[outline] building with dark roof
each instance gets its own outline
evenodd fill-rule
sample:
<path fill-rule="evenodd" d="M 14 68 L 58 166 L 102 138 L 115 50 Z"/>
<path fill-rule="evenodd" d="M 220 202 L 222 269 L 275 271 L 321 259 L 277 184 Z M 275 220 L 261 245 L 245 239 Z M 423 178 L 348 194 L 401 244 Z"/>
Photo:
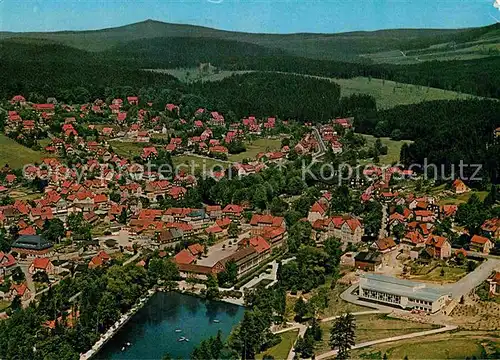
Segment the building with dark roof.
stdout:
<path fill-rule="evenodd" d="M 38 235 L 22 235 L 17 238 L 12 245 L 12 251 L 16 252 L 20 254 L 25 254 L 29 256 L 42 256 L 47 254 L 52 250 L 53 246 L 49 241 Z"/>
<path fill-rule="evenodd" d="M 354 257 L 355 263 L 355 268 L 366 271 L 374 271 L 380 268 L 382 261 L 382 257 L 379 252 L 369 251 L 363 251 L 365 252 L 360 252 Z"/>

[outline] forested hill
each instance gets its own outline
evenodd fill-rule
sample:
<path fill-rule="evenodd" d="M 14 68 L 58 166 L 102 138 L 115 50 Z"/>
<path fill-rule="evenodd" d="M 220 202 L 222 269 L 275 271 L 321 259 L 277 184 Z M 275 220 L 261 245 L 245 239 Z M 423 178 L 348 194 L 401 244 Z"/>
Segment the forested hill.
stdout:
<path fill-rule="evenodd" d="M 310 121 L 326 121 L 340 114 L 340 87 L 331 81 L 296 75 L 273 73 L 251 73 L 240 75 L 234 75 L 218 82 L 197 82 L 188 87 L 188 92 L 195 94 L 213 101 L 215 105 L 225 111 L 232 111 L 237 118 L 252 115 L 263 117 L 271 115 L 277 115 L 285 119 L 290 118 L 305 122 Z"/>
<path fill-rule="evenodd" d="M 182 37 L 163 37 L 144 40 L 137 40 L 118 45 L 110 49 L 100 53 L 94 54 L 104 60 L 111 59 L 124 62 L 135 63 L 142 68 L 147 67 L 151 68 L 160 66 L 175 67 L 197 66 L 201 63 L 207 63 L 212 62 L 217 64 L 228 63 L 242 63 L 245 59 L 252 58 L 281 57 L 287 55 L 284 51 L 277 49 L 272 49 L 253 44 L 227 40 L 208 38 Z"/>
<path fill-rule="evenodd" d="M 359 113 L 356 117 L 356 130 L 365 133 L 381 137 L 389 136 L 396 140 L 404 139 L 413 140 L 412 144 L 408 146 L 403 146 L 401 153 L 401 161 L 407 165 L 415 163 L 423 165 L 426 158 L 428 164 L 444 164 L 449 171 L 451 164 L 455 164 L 457 172 L 460 161 L 466 164 L 482 164 L 486 174 L 490 177 L 500 181 L 500 142 L 494 138 L 494 130 L 500 126 L 500 102 L 489 100 L 474 100 L 458 101 L 436 101 L 404 106 L 400 106 L 387 110 L 368 113 Z M 471 175 L 470 171 L 475 171 L 469 167 L 465 174 Z"/>
<path fill-rule="evenodd" d="M 408 50 L 425 49 L 433 45 L 451 43 L 456 44 L 481 41 L 492 38 L 491 34 L 500 28 L 498 24 L 474 29 L 407 29 L 385 30 L 366 32 L 362 31 L 333 34 L 313 34 L 309 33 L 287 34 L 259 34 L 224 31 L 198 26 L 178 24 L 172 24 L 156 21 L 149 20 L 115 28 L 90 31 L 70 31 L 39 33 L 0 33 L 0 39 L 14 38 L 21 39 L 44 39 L 83 50 L 94 51 L 108 50 L 116 46 L 122 45 L 130 41 L 151 39 L 161 37 L 177 37 L 208 38 L 249 43 L 272 49 L 277 49 L 285 51 L 292 55 L 321 59 L 359 61 L 366 60 L 370 58 L 358 56 L 362 54 L 376 53 L 394 50 Z"/>

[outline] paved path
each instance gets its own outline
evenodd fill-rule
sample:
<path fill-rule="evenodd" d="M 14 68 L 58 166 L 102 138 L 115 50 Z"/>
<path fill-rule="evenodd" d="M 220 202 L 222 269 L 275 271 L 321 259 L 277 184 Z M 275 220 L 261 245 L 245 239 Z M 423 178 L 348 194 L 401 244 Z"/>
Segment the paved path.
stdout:
<path fill-rule="evenodd" d="M 387 237 L 388 236 L 386 228 L 387 226 L 388 215 L 387 206 L 386 204 L 382 204 L 382 216 L 381 227 L 379 231 L 379 239 L 383 239 Z"/>
<path fill-rule="evenodd" d="M 478 286 L 488 278 L 496 268 L 500 268 L 500 260 L 492 258 L 490 258 L 485 261 L 472 272 L 468 274 L 457 282 L 453 284 L 449 284 L 443 285 L 443 288 L 449 291 L 455 300 L 460 300 L 461 296 L 463 296 L 471 292 L 474 288 Z"/>
<path fill-rule="evenodd" d="M 272 265 L 271 273 L 269 274 L 263 271 L 260 275 L 253 278 L 248 282 L 241 287 L 242 291 L 248 288 L 250 288 L 254 286 L 260 282 L 265 279 L 270 280 L 272 282 L 265 287 L 268 287 L 272 285 L 277 281 L 277 277 L 278 263 L 276 260 L 274 260 L 268 264 Z"/>
<path fill-rule="evenodd" d="M 326 147 L 322 138 L 320 134 L 318 129 L 315 127 L 313 127 L 313 132 L 318 142 L 320 148 L 318 152 L 314 154 L 313 153 L 313 158 L 317 158 L 322 156 L 326 151 Z"/>
<path fill-rule="evenodd" d="M 351 314 L 355 316 L 368 315 L 377 314 L 386 313 L 386 311 L 376 310 L 371 310 L 369 311 L 355 312 Z M 327 318 L 321 319 L 321 322 L 329 322 L 334 320 L 338 318 L 343 315 L 338 315 L 336 316 L 329 317 Z"/>
<path fill-rule="evenodd" d="M 141 253 L 139 252 L 137 253 L 130 258 L 126 260 L 123 264 L 123 266 L 124 266 L 138 259 L 141 255 Z"/>
<path fill-rule="evenodd" d="M 352 349 L 357 349 L 372 346 L 378 344 L 397 341 L 401 340 L 410 339 L 418 337 L 431 335 L 449 331 L 454 330 L 458 327 L 453 325 L 452 325 L 448 325 L 438 329 L 430 330 L 392 337 L 376 340 L 361 343 L 354 345 Z M 332 350 L 325 353 L 316 356 L 315 358 L 319 360 L 324 359 L 333 358 L 337 354 L 337 350 Z"/>

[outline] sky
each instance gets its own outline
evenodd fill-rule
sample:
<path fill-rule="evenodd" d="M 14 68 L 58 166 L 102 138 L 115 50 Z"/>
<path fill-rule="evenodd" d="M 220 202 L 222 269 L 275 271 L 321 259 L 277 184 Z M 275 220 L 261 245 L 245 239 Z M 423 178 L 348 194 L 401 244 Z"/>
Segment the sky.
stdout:
<path fill-rule="evenodd" d="M 374 30 L 392 28 L 458 28 L 488 25 L 500 18 L 500 9 L 493 6 L 495 1 L 500 4 L 499 0 L 119 0 L 0 0 L 0 31 L 42 31 L 98 29 L 119 26 L 150 19 L 168 22 L 201 25 L 226 30 L 249 32 L 282 33 L 304 32 L 331 33 L 360 30 Z"/>

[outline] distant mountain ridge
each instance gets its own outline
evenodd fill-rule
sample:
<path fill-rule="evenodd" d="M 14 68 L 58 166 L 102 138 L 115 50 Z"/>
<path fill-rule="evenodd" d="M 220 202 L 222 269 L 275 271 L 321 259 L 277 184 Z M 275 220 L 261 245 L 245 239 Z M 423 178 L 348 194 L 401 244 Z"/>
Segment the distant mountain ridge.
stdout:
<path fill-rule="evenodd" d="M 495 39 L 500 36 L 500 25 L 496 24 L 479 28 L 451 29 L 395 29 L 372 31 L 361 31 L 331 34 L 311 33 L 279 34 L 246 33 L 221 30 L 201 26 L 182 24 L 174 24 L 151 20 L 117 27 L 98 30 L 18 33 L 12 32 L 0 32 L 0 40 L 25 41 L 29 39 L 50 41 L 82 50 L 97 52 L 109 50 L 115 47 L 120 47 L 130 42 L 136 43 L 141 40 L 161 38 L 207 38 L 248 43 L 271 49 L 287 52 L 291 55 L 320 59 L 358 61 L 368 61 L 368 57 L 360 57 L 360 55 L 398 50 L 414 50 L 426 48 L 433 45 L 451 42 L 460 43 L 475 41 L 482 38 Z"/>

